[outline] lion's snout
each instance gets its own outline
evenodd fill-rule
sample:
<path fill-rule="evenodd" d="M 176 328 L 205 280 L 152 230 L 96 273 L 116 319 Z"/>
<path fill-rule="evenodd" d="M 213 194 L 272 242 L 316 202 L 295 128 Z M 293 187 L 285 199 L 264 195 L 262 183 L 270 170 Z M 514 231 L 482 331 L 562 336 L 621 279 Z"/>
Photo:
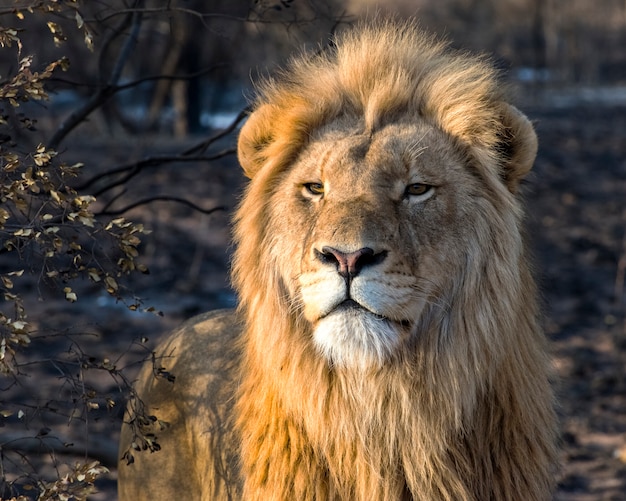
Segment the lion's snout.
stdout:
<path fill-rule="evenodd" d="M 364 247 L 352 252 L 346 252 L 330 246 L 323 246 L 320 251 L 316 249 L 314 251 L 315 258 L 323 264 L 334 266 L 339 274 L 348 282 L 359 274 L 364 267 L 369 267 L 374 266 L 383 262 L 387 255 L 387 251 L 375 252 L 371 247 Z"/>

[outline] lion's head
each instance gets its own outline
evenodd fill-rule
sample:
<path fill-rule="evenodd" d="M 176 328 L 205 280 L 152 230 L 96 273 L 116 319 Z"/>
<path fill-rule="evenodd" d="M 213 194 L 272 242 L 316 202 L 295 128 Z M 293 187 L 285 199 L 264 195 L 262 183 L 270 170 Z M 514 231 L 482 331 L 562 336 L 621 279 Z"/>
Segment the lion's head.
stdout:
<path fill-rule="evenodd" d="M 452 53 L 442 44 L 429 41 L 409 27 L 391 30 L 383 25 L 344 36 L 333 50 L 295 60 L 281 79 L 263 85 L 256 107 L 240 135 L 238 155 L 251 184 L 238 214 L 238 249 L 234 272 L 244 306 L 274 304 L 273 315 L 286 318 L 310 336 L 315 347 L 329 363 L 340 366 L 378 367 L 405 354 L 407 346 L 424 345 L 437 349 L 451 313 L 479 295 L 502 295 L 496 301 L 504 308 L 523 287 L 519 263 L 521 258 L 520 209 L 516 194 L 520 179 L 530 170 L 536 151 L 536 137 L 528 120 L 507 103 L 491 66 L 481 59 Z M 497 324 L 482 330 L 493 350 L 498 351 Z M 499 312 L 482 312 L 486 320 Z"/>

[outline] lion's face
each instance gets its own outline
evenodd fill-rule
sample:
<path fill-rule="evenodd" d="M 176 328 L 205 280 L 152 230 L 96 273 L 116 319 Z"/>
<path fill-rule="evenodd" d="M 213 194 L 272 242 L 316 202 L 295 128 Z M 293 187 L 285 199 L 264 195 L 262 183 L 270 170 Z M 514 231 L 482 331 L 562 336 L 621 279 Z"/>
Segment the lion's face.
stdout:
<path fill-rule="evenodd" d="M 314 344 L 332 364 L 354 366 L 380 365 L 394 355 L 403 344 L 416 340 L 418 329 L 430 308 L 446 308 L 445 292 L 452 288 L 451 277 L 461 276 L 468 241 L 476 240 L 467 234 L 478 230 L 471 214 L 481 206 L 479 179 L 464 163 L 462 156 L 443 133 L 428 125 L 406 122 L 387 126 L 369 135 L 337 123 L 318 131 L 293 165 L 281 177 L 270 204 L 272 226 L 270 248 L 290 297 L 291 307 L 311 324 Z"/>
<path fill-rule="evenodd" d="M 233 279 L 246 320 L 246 328 L 260 357 L 270 343 L 280 343 L 282 356 L 295 356 L 313 345 L 333 364 L 369 366 L 424 357 L 434 360 L 441 352 L 476 353 L 482 342 L 494 357 L 502 349 L 500 332 L 512 329 L 505 323 L 528 279 L 520 230 L 523 213 L 517 193 L 520 182 L 532 168 L 538 143 L 530 121 L 509 103 L 493 69 L 484 60 L 446 51 L 446 46 L 395 28 L 366 30 L 364 35 L 342 37 L 333 49 L 294 60 L 282 76 L 265 82 L 238 139 L 238 158 L 250 182 L 235 218 L 236 249 L 233 265 Z M 461 340 L 452 333 L 469 330 L 473 333 Z"/>

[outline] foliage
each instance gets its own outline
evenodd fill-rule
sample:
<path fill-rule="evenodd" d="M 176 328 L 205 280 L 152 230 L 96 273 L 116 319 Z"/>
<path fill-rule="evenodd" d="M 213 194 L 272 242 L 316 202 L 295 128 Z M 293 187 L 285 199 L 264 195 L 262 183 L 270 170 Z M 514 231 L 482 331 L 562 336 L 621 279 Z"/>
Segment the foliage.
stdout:
<path fill-rule="evenodd" d="M 94 493 L 94 481 L 101 475 L 108 472 L 107 468 L 102 466 L 97 462 L 90 462 L 88 463 L 76 463 L 72 470 L 53 482 L 41 482 L 39 486 L 40 494 L 38 499 L 54 501 L 77 501 L 86 500 L 88 495 Z M 21 499 L 25 501 L 25 496 L 19 496 L 18 501 Z"/>
<path fill-rule="evenodd" d="M 36 257 L 39 268 L 27 270 L 40 275 L 42 279 L 64 284 L 60 289 L 67 300 L 73 302 L 79 298 L 67 284 L 81 275 L 100 285 L 110 294 L 122 300 L 117 278 L 136 270 L 147 272 L 145 267 L 135 262 L 141 233 L 145 233 L 143 226 L 126 221 L 122 218 L 104 221 L 95 218 L 91 206 L 95 198 L 89 195 L 81 195 L 69 186 L 67 181 L 78 176 L 83 165 L 79 163 L 69 165 L 59 159 L 61 155 L 39 143 L 34 151 L 23 151 L 22 144 L 14 139 L 8 114 L 24 102 L 49 99 L 44 84 L 57 68 L 67 69 L 68 60 L 63 58 L 51 63 L 41 72 L 31 71 L 32 56 L 27 56 L 20 60 L 18 72 L 0 86 L 2 141 L 0 148 L 1 183 L 0 188 L 0 235 L 2 239 L 1 253 L 16 253 L 22 256 Z M 15 347 L 29 343 L 27 318 L 20 295 L 13 293 L 14 281 L 25 274 L 23 269 L 10 271 L 1 276 L 4 300 L 13 304 L 13 316 L 0 313 L 2 332 L 0 359 L 0 373 L 15 373 L 9 355 L 14 363 Z M 2 28 L 3 45 L 11 47 L 11 41 L 22 47 L 16 30 Z M 55 12 L 62 7 L 56 2 L 42 2 L 34 8 L 48 12 Z M 18 121 L 26 131 L 33 128 L 33 121 L 21 114 Z M 55 41 L 60 41 L 60 29 L 53 23 L 48 23 Z M 116 248 L 118 258 L 112 262 L 110 247 Z M 75 8 L 76 2 L 64 2 Z M 128 306 L 136 310 L 138 305 L 134 303 Z M 78 9 L 75 15 L 80 19 Z"/>
<path fill-rule="evenodd" d="M 0 27 L 0 48 L 13 50 L 18 62 L 16 71 L 0 82 L 0 255 L 16 258 L 9 262 L 23 264 L 19 269 L 1 270 L 0 286 L 3 302 L 0 308 L 0 374 L 5 382 L 19 383 L 19 378 L 27 375 L 27 362 L 21 351 L 46 336 L 36 332 L 31 325 L 22 295 L 18 292 L 20 279 L 30 276 L 36 277 L 70 302 L 80 300 L 71 285 L 76 278 L 85 278 L 98 285 L 118 300 L 127 301 L 119 278 L 136 271 L 147 273 L 146 267 L 136 262 L 141 235 L 147 233 L 143 226 L 121 218 L 109 219 L 95 217 L 92 205 L 95 201 L 94 196 L 81 194 L 71 187 L 71 181 L 79 176 L 83 167 L 82 163 L 66 164 L 58 152 L 40 143 L 32 150 L 23 135 L 35 130 L 37 121 L 18 111 L 20 107 L 34 100 L 43 101 L 49 98 L 44 84 L 59 70 L 67 70 L 69 63 L 66 57 L 50 62 L 42 71 L 33 71 L 33 55 L 23 56 L 20 31 L 9 27 Z M 3 473 L 0 496 L 15 494 L 17 485 L 21 486 L 20 491 L 39 491 L 38 500 L 82 500 L 93 491 L 93 481 L 108 470 L 96 462 L 79 464 L 53 482 L 45 481 L 32 472 L 18 475 L 12 481 L 3 476 L 16 465 L 5 442 L 6 451 L 0 455 L 0 467 Z M 13 10 L 18 19 L 37 13 L 48 15 L 72 12 L 87 45 L 91 49 L 93 39 L 80 13 L 78 2 L 71 0 L 59 1 L 49 0 L 32 3 Z M 47 25 L 54 43 L 60 44 L 67 38 L 57 23 L 50 21 Z M 94 391 L 83 386 L 80 391 L 87 409 L 96 407 Z M 0 411 L 4 420 L 15 413 L 6 402 Z M 76 373 L 62 371 L 63 377 L 75 382 Z M 137 309 L 140 303 L 135 300 L 126 303 L 130 309 Z M 20 408 L 17 418 L 23 418 L 25 414 Z M 15 499 L 28 499 L 24 494 Z M 78 365 L 85 365 L 77 356 Z"/>

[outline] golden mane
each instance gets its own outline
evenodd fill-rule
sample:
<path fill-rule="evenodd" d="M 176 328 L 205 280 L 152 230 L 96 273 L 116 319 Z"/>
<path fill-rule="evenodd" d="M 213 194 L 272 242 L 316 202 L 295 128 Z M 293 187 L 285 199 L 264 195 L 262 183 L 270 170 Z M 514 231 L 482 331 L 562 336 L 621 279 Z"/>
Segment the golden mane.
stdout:
<path fill-rule="evenodd" d="M 388 21 L 348 31 L 338 38 L 332 47 L 315 55 L 306 55 L 292 60 L 290 66 L 277 77 L 259 84 L 259 94 L 255 104 L 255 118 L 239 142 L 239 161 L 251 178 L 260 166 L 269 162 L 273 165 L 283 165 L 292 160 L 307 139 L 309 133 L 343 114 L 363 118 L 365 130 L 373 130 L 393 120 L 399 113 L 423 118 L 464 143 L 483 150 L 494 156 L 497 165 L 503 153 L 496 147 L 508 133 L 502 125 L 502 103 L 505 99 L 504 87 L 492 65 L 484 58 L 451 51 L 446 43 L 439 41 L 419 30 L 410 22 L 400 24 Z M 254 147 L 249 147 L 249 137 L 254 137 Z"/>
<path fill-rule="evenodd" d="M 248 485 L 273 485 L 278 492 L 289 491 L 293 476 L 285 476 L 301 458 L 282 456 L 284 461 L 269 472 L 253 466 L 264 455 L 273 453 L 258 444 L 270 440 L 273 448 L 299 448 L 292 430 L 269 430 L 265 426 L 279 405 L 289 408 L 296 422 L 314 409 L 327 420 L 318 421 L 309 433 L 318 434 L 324 454 L 338 445 L 324 440 L 325 431 L 340 422 L 346 432 L 368 444 L 369 461 L 387 464 L 385 457 L 398 441 L 414 450 L 396 451 L 412 468 L 405 471 L 411 492 L 424 492 L 424 499 L 472 499 L 467 482 L 479 484 L 473 492 L 499 493 L 514 501 L 522 491 L 531 499 L 543 499 L 552 484 L 554 417 L 551 393 L 545 374 L 548 363 L 534 299 L 536 294 L 521 239 L 521 206 L 515 195 L 518 182 L 531 169 L 537 149 L 536 137 L 527 119 L 507 103 L 495 71 L 484 59 L 454 52 L 408 23 L 386 22 L 357 28 L 338 37 L 334 48 L 314 56 L 300 56 L 276 79 L 265 82 L 239 140 L 239 160 L 251 181 L 236 217 L 233 281 L 240 295 L 240 311 L 244 320 L 243 380 L 237 409 L 240 429 L 245 429 L 243 441 L 243 469 L 259 473 Z M 310 345 L 311 328 L 289 302 L 289 288 L 279 273 L 281 257 L 271 252 L 278 245 L 273 229 L 282 222 L 273 219 L 268 208 L 284 173 L 317 131 L 335 120 L 350 117 L 369 134 L 389 123 L 410 117 L 430 123 L 453 139 L 471 167 L 480 170 L 490 190 L 495 210 L 488 208 L 476 218 L 476 245 L 497 245 L 486 249 L 471 249 L 467 257 L 468 270 L 451 310 L 432 327 L 430 350 L 405 359 L 405 364 L 368 375 L 370 385 L 364 388 L 355 375 L 329 373 L 327 364 Z M 463 428 L 463 420 L 484 405 L 475 400 L 487 390 L 484 385 L 498 387 L 498 398 L 509 399 L 478 418 L 506 428 L 507 413 L 517 413 L 539 439 L 530 456 L 527 449 L 499 451 L 520 468 L 499 472 L 482 464 L 497 440 L 510 443 L 507 429 L 497 430 L 492 437 L 473 436 L 479 429 L 465 430 L 472 449 L 470 454 L 447 450 L 448 429 Z M 349 491 L 352 499 L 397 499 L 398 483 L 381 481 L 395 475 L 380 465 L 379 478 L 366 478 L 372 471 L 364 471 L 356 482 L 359 492 Z M 308 499 L 332 499 L 327 480 L 303 476 L 302 482 L 317 483 L 317 493 L 301 484 L 295 492 L 308 492 Z M 351 461 L 366 461 L 349 447 L 339 454 L 334 485 L 340 485 Z M 517 360 L 530 361 L 540 378 L 524 391 L 508 394 L 519 381 L 528 381 L 528 368 Z M 362 436 L 388 426 L 395 428 L 374 444 Z M 375 406 L 368 409 L 348 404 L 356 393 Z M 491 371 L 502 362 L 510 365 L 506 377 Z M 530 397 L 547 403 L 545 409 L 527 405 Z M 281 404 L 275 399 L 279 388 L 290 388 Z M 246 499 L 256 499 L 253 491 L 245 491 Z M 386 424 L 385 415 L 398 419 Z M 455 337 L 464 341 L 444 343 Z M 520 466 L 535 463 L 534 469 Z M 253 422 L 265 423 L 256 429 Z"/>

